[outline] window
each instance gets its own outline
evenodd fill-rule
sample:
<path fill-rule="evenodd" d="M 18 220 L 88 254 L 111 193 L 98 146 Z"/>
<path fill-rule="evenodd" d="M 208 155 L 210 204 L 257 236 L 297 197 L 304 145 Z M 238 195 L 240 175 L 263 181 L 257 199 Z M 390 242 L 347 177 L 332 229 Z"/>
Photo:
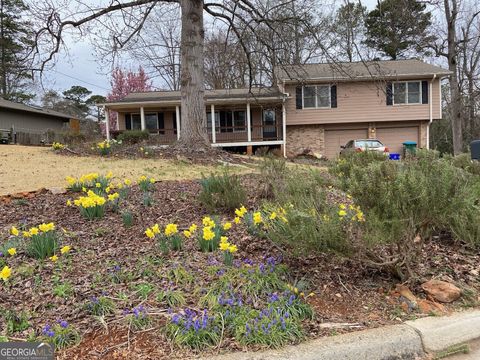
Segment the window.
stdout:
<path fill-rule="evenodd" d="M 140 114 L 132 114 L 128 113 L 126 114 L 125 115 L 125 120 L 126 130 L 140 130 L 141 128 L 141 121 Z"/>
<path fill-rule="evenodd" d="M 146 129 L 147 129 L 151 131 L 158 131 L 159 127 L 158 122 L 158 114 L 156 113 L 146 113 L 145 116 Z"/>
<path fill-rule="evenodd" d="M 393 84 L 393 96 L 394 104 L 421 104 L 421 84 L 418 80 L 414 82 L 397 82 Z"/>
<path fill-rule="evenodd" d="M 318 85 L 314 86 L 303 86 L 303 108 L 331 108 L 331 92 L 330 85 Z"/>
<path fill-rule="evenodd" d="M 242 132 L 246 131 L 246 111 L 242 110 L 237 111 L 221 111 L 215 112 L 215 129 L 216 133 L 235 132 Z M 209 131 L 211 131 L 211 112 L 207 112 L 207 126 Z"/>

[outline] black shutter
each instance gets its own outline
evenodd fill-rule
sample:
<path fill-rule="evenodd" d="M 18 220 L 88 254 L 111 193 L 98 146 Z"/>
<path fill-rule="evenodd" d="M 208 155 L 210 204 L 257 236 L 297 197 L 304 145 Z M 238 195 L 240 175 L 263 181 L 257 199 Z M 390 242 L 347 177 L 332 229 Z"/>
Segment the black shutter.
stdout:
<path fill-rule="evenodd" d="M 164 114 L 163 112 L 159 112 L 157 113 L 158 121 L 158 125 L 159 133 L 163 135 L 165 134 L 165 129 Z"/>
<path fill-rule="evenodd" d="M 390 81 L 386 86 L 386 105 L 389 106 L 393 105 L 393 85 Z"/>
<path fill-rule="evenodd" d="M 297 86 L 296 89 L 296 109 L 301 109 L 303 108 L 302 103 L 303 103 L 302 94 L 302 86 Z"/>
<path fill-rule="evenodd" d="M 429 94 L 429 86 L 428 81 L 424 80 L 423 82 L 422 80 L 422 104 L 428 104 Z"/>
<path fill-rule="evenodd" d="M 330 87 L 331 97 L 331 108 L 337 108 L 337 85 L 333 85 Z"/>
<path fill-rule="evenodd" d="M 132 130 L 132 127 L 131 114 L 127 113 L 126 115 L 125 113 L 125 129 L 128 130 Z"/>

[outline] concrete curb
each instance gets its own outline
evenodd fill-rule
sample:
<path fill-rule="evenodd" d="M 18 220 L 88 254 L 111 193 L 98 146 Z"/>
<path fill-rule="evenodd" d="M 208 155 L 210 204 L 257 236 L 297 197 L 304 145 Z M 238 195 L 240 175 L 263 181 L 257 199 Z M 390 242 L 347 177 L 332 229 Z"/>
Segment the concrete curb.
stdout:
<path fill-rule="evenodd" d="M 425 351 L 433 353 L 443 351 L 455 345 L 471 342 L 476 339 L 480 338 L 480 311 L 477 310 L 455 313 L 450 316 L 440 317 L 429 317 L 423 318 L 413 321 L 408 321 L 405 323 L 417 331 L 421 337 Z"/>
<path fill-rule="evenodd" d="M 288 346 L 282 349 L 259 352 L 240 352 L 203 358 L 210 360 L 271 360 L 275 359 L 286 360 L 396 360 L 419 359 L 427 353 L 436 353 L 446 350 L 452 346 L 470 342 L 476 339 L 480 339 L 480 310 L 471 310 L 443 317 L 429 317 L 407 322 L 401 325 L 396 325 L 356 332 L 314 340 L 294 346 Z"/>
<path fill-rule="evenodd" d="M 423 349 L 421 340 L 416 331 L 409 326 L 405 325 L 394 325 L 385 327 L 314 340 L 294 346 L 289 346 L 279 350 L 271 350 L 263 352 L 255 352 L 235 353 L 208 358 L 211 360 L 271 360 L 275 359 L 288 360 L 294 359 L 311 360 L 377 360 L 414 359 L 423 355 Z"/>

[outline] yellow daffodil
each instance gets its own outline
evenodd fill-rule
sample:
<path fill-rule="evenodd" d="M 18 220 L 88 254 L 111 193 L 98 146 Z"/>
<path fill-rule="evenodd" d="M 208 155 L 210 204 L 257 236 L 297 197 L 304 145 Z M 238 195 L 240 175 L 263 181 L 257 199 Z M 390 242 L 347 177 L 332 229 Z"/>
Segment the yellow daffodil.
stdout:
<path fill-rule="evenodd" d="M 216 226 L 215 222 L 209 217 L 207 216 L 202 219 L 202 223 L 205 227 L 209 227 L 214 228 Z"/>
<path fill-rule="evenodd" d="M 31 236 L 37 235 L 39 233 L 39 229 L 36 227 L 34 227 L 29 230 L 31 231 L 29 231 Z"/>
<path fill-rule="evenodd" d="M 108 194 L 108 200 L 112 202 L 119 198 L 119 194 L 118 193 L 114 193 L 112 194 Z"/>
<path fill-rule="evenodd" d="M 344 210 L 340 210 L 338 213 L 339 216 L 342 217 L 346 216 L 347 214 L 348 213 Z"/>
<path fill-rule="evenodd" d="M 149 180 L 151 184 L 153 184 L 157 181 L 153 178 L 150 178 Z"/>
<path fill-rule="evenodd" d="M 82 192 L 87 192 L 87 188 L 86 187 L 82 187 Z"/>
<path fill-rule="evenodd" d="M 19 234 L 19 230 L 14 226 L 12 226 L 10 230 L 10 233 L 15 236 L 18 236 Z"/>
<path fill-rule="evenodd" d="M 270 214 L 269 219 L 271 220 L 275 220 L 277 217 L 277 213 L 274 211 Z"/>
<path fill-rule="evenodd" d="M 241 218 L 247 213 L 247 209 L 243 206 L 239 209 L 236 209 L 235 212 L 236 216 L 240 218 Z"/>
<path fill-rule="evenodd" d="M 176 224 L 170 223 L 171 224 L 167 224 L 165 228 L 165 234 L 166 236 L 170 236 L 175 234 L 178 233 L 178 228 Z"/>
<path fill-rule="evenodd" d="M 70 176 L 67 176 L 65 179 L 69 185 L 72 185 L 76 183 L 76 179 Z"/>
<path fill-rule="evenodd" d="M 215 234 L 209 226 L 203 228 L 203 239 L 207 241 L 210 241 L 214 239 L 215 238 Z"/>
<path fill-rule="evenodd" d="M 56 262 L 58 260 L 58 256 L 56 255 L 54 255 L 49 258 L 52 262 Z"/>
<path fill-rule="evenodd" d="M 339 208 L 342 210 L 345 210 L 346 209 L 346 205 L 344 204 L 340 204 Z"/>
<path fill-rule="evenodd" d="M 223 225 L 223 229 L 226 231 L 230 230 L 232 226 L 231 222 L 228 222 Z"/>
<path fill-rule="evenodd" d="M 10 256 L 13 256 L 17 253 L 16 248 L 12 248 L 14 247 L 10 248 L 6 251 L 8 252 Z"/>
<path fill-rule="evenodd" d="M 228 248 L 228 250 L 230 253 L 234 253 L 238 251 L 236 250 L 238 250 L 236 245 L 231 244 Z"/>
<path fill-rule="evenodd" d="M 11 270 L 8 266 L 4 266 L 1 272 L 0 273 L 0 279 L 4 280 L 2 281 L 7 281 L 7 280 L 11 275 Z"/>
<path fill-rule="evenodd" d="M 196 232 L 197 228 L 198 228 L 196 224 L 192 224 L 189 228 L 189 231 L 192 233 Z"/>
<path fill-rule="evenodd" d="M 68 206 L 72 206 L 72 204 L 71 200 L 67 200 L 66 205 Z"/>
<path fill-rule="evenodd" d="M 113 173 L 110 171 L 109 171 L 106 176 L 107 179 L 111 179 L 113 177 Z"/>
<path fill-rule="evenodd" d="M 227 243 L 228 241 L 228 237 L 224 236 L 221 236 L 220 241 L 220 243 Z"/>
<path fill-rule="evenodd" d="M 231 245 L 227 242 L 223 243 L 220 243 L 219 247 L 221 251 L 228 251 L 228 250 L 230 246 Z"/>
<path fill-rule="evenodd" d="M 109 186 L 108 185 L 105 189 L 105 192 L 108 193 L 111 191 L 111 187 Z"/>
<path fill-rule="evenodd" d="M 38 227 L 41 232 L 46 232 L 51 231 L 55 229 L 55 225 L 52 223 L 47 223 L 49 224 L 43 223 L 38 226 Z"/>
<path fill-rule="evenodd" d="M 187 230 L 184 230 L 183 233 L 186 238 L 191 238 L 192 234 L 191 231 Z"/>
<path fill-rule="evenodd" d="M 22 236 L 27 238 L 31 237 L 31 236 L 30 232 L 26 231 L 23 231 L 22 234 Z"/>
<path fill-rule="evenodd" d="M 98 181 L 95 185 L 96 188 L 101 188 L 101 183 L 98 183 Z"/>
<path fill-rule="evenodd" d="M 255 212 L 253 215 L 253 221 L 255 225 L 259 225 L 258 224 L 262 223 L 263 219 L 262 221 L 262 216 L 260 212 Z"/>
<path fill-rule="evenodd" d="M 127 179 L 126 180 L 125 178 L 124 183 L 126 186 L 130 186 L 131 184 L 131 180 Z"/>
<path fill-rule="evenodd" d="M 147 228 L 145 232 L 145 234 L 148 238 L 153 239 L 155 237 L 155 233 L 151 230 L 153 229 Z"/>
<path fill-rule="evenodd" d="M 155 235 L 160 233 L 160 231 L 161 233 L 160 228 L 158 224 L 155 224 L 151 229 Z"/>
<path fill-rule="evenodd" d="M 237 216 L 238 217 L 235 217 L 233 221 L 234 221 L 235 224 L 239 224 L 241 222 L 241 218 Z"/>
<path fill-rule="evenodd" d="M 61 254 L 65 254 L 69 252 L 70 252 L 71 248 L 70 246 L 66 245 L 67 246 L 63 246 L 60 250 Z"/>

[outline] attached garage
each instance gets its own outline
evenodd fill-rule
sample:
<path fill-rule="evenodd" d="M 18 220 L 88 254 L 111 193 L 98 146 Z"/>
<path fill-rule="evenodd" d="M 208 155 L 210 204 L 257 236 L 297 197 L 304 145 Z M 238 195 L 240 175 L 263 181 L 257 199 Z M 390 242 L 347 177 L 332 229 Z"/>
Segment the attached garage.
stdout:
<path fill-rule="evenodd" d="M 365 128 L 349 129 L 325 129 L 324 138 L 324 142 L 325 156 L 329 159 L 335 159 L 338 155 L 341 149 L 340 147 L 348 142 L 348 141 L 356 139 L 366 139 L 368 136 L 368 129 L 366 126 Z"/>
<path fill-rule="evenodd" d="M 403 142 L 408 141 L 415 141 L 419 145 L 419 126 L 409 126 L 405 127 L 377 127 L 376 132 L 377 137 L 382 143 L 388 147 L 391 153 L 402 153 L 403 146 Z"/>

